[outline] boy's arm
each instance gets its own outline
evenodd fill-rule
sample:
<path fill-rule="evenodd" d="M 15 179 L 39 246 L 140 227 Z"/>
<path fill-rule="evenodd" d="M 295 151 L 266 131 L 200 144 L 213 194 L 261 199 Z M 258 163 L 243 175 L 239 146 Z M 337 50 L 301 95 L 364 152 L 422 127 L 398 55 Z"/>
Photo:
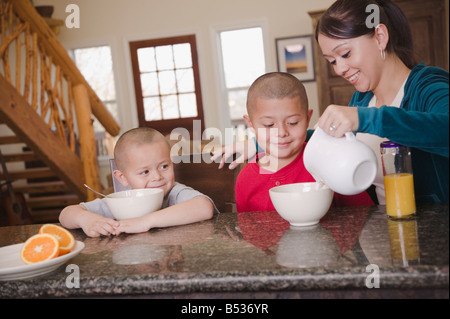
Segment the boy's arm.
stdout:
<path fill-rule="evenodd" d="M 142 217 L 122 220 L 120 221 L 120 225 L 116 232 L 135 233 L 145 232 L 153 228 L 157 227 L 159 228 L 194 223 L 212 218 L 214 211 L 214 207 L 210 200 L 203 196 L 196 196 L 194 198 L 149 214 Z"/>
<path fill-rule="evenodd" d="M 64 208 L 61 212 L 59 218 L 61 225 L 69 229 L 82 228 L 85 233 L 90 237 L 97 237 L 101 235 L 107 236 L 111 234 L 116 234 L 116 229 L 119 225 L 119 222 L 113 219 L 102 216 L 94 213 L 87 210 L 81 205 L 72 205 Z"/>

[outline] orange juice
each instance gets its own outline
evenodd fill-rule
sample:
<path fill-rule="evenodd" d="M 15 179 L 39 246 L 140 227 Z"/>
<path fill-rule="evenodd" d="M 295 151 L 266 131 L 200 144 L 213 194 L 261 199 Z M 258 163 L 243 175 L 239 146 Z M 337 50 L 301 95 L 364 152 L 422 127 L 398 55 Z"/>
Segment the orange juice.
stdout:
<path fill-rule="evenodd" d="M 415 220 L 394 220 L 388 219 L 388 225 L 391 248 L 391 254 L 393 259 L 402 261 L 402 265 L 407 265 L 410 261 L 414 261 L 419 259 L 419 249 L 417 231 L 417 225 Z"/>
<path fill-rule="evenodd" d="M 414 192 L 413 175 L 409 173 L 401 173 L 399 174 L 389 174 L 384 176 L 384 180 L 386 199 L 386 207 L 387 215 L 396 218 L 403 218 L 411 215 L 416 212 L 416 208 Z"/>

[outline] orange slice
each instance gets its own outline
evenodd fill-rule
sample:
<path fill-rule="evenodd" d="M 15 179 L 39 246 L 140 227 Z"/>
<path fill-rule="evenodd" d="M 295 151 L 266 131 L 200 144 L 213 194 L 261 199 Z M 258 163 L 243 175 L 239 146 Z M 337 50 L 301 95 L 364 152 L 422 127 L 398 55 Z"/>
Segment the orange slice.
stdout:
<path fill-rule="evenodd" d="M 51 259 L 57 257 L 59 254 L 59 242 L 55 236 L 48 234 L 38 234 L 29 238 L 22 246 L 20 254 L 21 258 L 24 263 L 29 264 Z"/>
<path fill-rule="evenodd" d="M 60 226 L 52 224 L 44 224 L 39 230 L 39 234 L 50 234 L 55 236 L 58 240 L 60 245 L 59 247 L 60 251 L 59 255 L 61 256 L 66 254 L 70 252 L 74 246 L 75 242 L 75 240 L 72 234 L 66 229 Z"/>

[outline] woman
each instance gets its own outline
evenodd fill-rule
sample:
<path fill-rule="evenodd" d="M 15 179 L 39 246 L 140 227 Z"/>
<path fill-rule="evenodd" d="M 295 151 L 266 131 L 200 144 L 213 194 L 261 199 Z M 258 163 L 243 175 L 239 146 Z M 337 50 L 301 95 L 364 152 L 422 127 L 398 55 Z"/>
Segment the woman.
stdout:
<path fill-rule="evenodd" d="M 316 37 L 323 55 L 332 65 L 336 73 L 349 81 L 357 90 L 352 97 L 349 106 L 329 105 L 319 119 L 318 124 L 325 132 L 336 137 L 342 137 L 348 131 L 357 132 L 357 137 L 372 147 L 378 158 L 379 169 L 374 183 L 379 203 L 385 204 L 384 188 L 379 146 L 382 141 L 389 140 L 411 147 L 416 202 L 447 202 L 449 190 L 449 73 L 442 69 L 418 64 L 414 61 L 412 51 L 413 47 L 411 32 L 406 18 L 400 9 L 389 0 L 338 0 L 325 12 L 319 21 L 316 30 Z M 379 19 L 380 23 L 374 28 L 366 23 L 369 15 L 366 11 L 367 5 L 378 5 L 380 14 Z M 214 153 L 213 160 L 223 153 L 227 158 L 229 147 Z"/>
<path fill-rule="evenodd" d="M 388 140 L 411 147 L 412 159 L 415 183 L 416 202 L 448 202 L 449 154 L 449 91 L 448 72 L 438 68 L 426 66 L 422 64 L 416 65 L 412 55 L 413 47 L 411 33 L 406 17 L 398 7 L 389 0 L 373 1 L 362 1 L 340 0 L 332 5 L 319 20 L 316 30 L 316 38 L 324 56 L 333 66 L 336 73 L 349 81 L 356 89 L 349 105 L 354 107 L 332 105 L 328 106 L 320 118 L 318 125 L 332 136 L 341 137 L 348 131 L 358 131 L 357 137 L 371 146 L 380 159 L 379 145 L 381 141 Z M 368 13 L 365 8 L 370 4 L 377 5 L 380 13 L 378 26 L 371 28 L 367 26 Z M 379 203 L 384 204 L 384 188 L 380 160 L 378 174 L 374 182 Z"/>

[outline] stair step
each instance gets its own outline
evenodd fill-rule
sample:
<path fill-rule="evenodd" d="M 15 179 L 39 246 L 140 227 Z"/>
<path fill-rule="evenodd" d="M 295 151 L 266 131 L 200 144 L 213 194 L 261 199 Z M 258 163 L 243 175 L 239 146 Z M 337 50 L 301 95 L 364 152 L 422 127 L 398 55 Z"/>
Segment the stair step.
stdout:
<path fill-rule="evenodd" d="M 47 167 L 42 167 L 40 168 L 32 168 L 21 170 L 14 170 L 10 171 L 8 170 L 9 177 L 11 180 L 15 180 L 29 178 L 34 178 L 51 177 L 55 177 L 55 174 Z M 0 172 L 0 180 L 4 180 L 5 179 L 2 172 L 1 174 Z"/>
<path fill-rule="evenodd" d="M 14 162 L 31 161 L 35 161 L 39 160 L 39 159 L 34 152 L 30 151 L 23 151 L 25 152 L 11 153 L 4 153 L 3 156 L 6 162 Z"/>
<path fill-rule="evenodd" d="M 17 136 L 13 135 L 9 135 L 5 136 L 0 136 L 0 145 L 17 144 L 21 144 L 23 143 Z"/>
<path fill-rule="evenodd" d="M 57 207 L 64 207 L 70 205 L 79 204 L 80 200 L 77 195 L 73 194 L 63 194 L 65 195 L 46 196 L 38 197 L 34 197 L 28 198 L 27 202 L 28 206 L 32 209 L 38 208 Z"/>
<path fill-rule="evenodd" d="M 49 182 L 29 183 L 21 185 L 13 185 L 14 190 L 18 192 L 32 194 L 46 193 L 59 192 L 68 191 L 69 189 L 64 182 L 60 181 L 51 181 Z"/>

